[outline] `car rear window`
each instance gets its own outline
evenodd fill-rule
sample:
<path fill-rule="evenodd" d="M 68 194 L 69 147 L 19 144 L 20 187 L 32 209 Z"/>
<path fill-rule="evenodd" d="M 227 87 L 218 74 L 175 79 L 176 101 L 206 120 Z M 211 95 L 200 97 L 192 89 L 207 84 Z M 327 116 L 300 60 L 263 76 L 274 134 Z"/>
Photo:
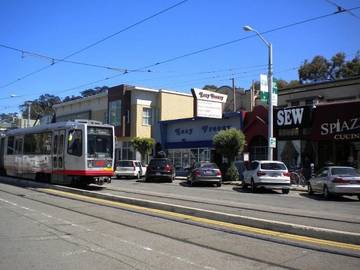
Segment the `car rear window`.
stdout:
<path fill-rule="evenodd" d="M 119 161 L 118 166 L 121 167 L 133 167 L 133 162 L 131 161 Z"/>
<path fill-rule="evenodd" d="M 261 165 L 261 169 L 266 170 L 285 170 L 287 169 L 285 165 L 281 163 L 262 163 Z"/>
<path fill-rule="evenodd" d="M 152 159 L 149 164 L 149 165 L 158 166 L 163 166 L 167 164 L 171 164 L 169 160 L 165 159 Z"/>
<path fill-rule="evenodd" d="M 357 171 L 353 168 L 332 168 L 331 170 L 331 174 L 334 175 L 344 175 L 359 176 L 360 174 L 356 172 Z"/>
<path fill-rule="evenodd" d="M 218 169 L 217 165 L 213 163 L 203 163 L 202 165 L 201 163 L 201 168 L 205 168 Z"/>

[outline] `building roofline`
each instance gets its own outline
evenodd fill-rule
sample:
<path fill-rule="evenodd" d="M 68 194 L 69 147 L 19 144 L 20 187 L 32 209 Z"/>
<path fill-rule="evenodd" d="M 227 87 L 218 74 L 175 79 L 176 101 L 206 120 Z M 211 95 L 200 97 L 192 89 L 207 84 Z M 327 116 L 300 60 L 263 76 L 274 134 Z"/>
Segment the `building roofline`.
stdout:
<path fill-rule="evenodd" d="M 60 107 L 69 105 L 77 103 L 81 100 L 82 101 L 86 101 L 94 99 L 105 96 L 109 95 L 107 90 L 101 93 L 85 97 L 84 97 L 77 99 L 69 101 L 56 104 L 53 105 L 53 108 L 58 108 Z"/>
<path fill-rule="evenodd" d="M 154 92 L 163 93 L 175 94 L 185 96 L 191 96 L 192 98 L 192 94 L 184 93 L 176 91 L 167 90 L 163 89 L 157 89 L 147 88 L 139 86 L 134 86 L 133 89 L 144 91 Z"/>
<path fill-rule="evenodd" d="M 355 81 L 355 83 L 358 79 L 360 84 L 360 76 L 355 76 L 353 77 L 329 81 L 318 82 L 314 83 L 303 84 L 295 86 L 279 89 L 279 95 L 284 94 L 288 94 L 286 93 L 280 93 L 282 92 L 296 90 L 309 90 L 306 88 L 312 88 L 311 90 L 318 90 L 313 88 L 315 86 L 315 87 L 319 86 L 319 88 L 317 89 L 331 88 L 331 85 L 334 85 L 344 83 L 344 84 L 349 82 L 350 81 Z"/>

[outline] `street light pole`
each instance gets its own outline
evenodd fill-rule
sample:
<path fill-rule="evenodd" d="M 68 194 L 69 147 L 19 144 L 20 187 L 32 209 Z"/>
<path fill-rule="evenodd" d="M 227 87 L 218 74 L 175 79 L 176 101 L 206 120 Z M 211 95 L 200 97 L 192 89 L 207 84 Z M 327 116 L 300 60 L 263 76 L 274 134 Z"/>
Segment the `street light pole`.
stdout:
<path fill-rule="evenodd" d="M 272 91 L 273 78 L 272 63 L 272 44 L 267 41 L 258 31 L 247 25 L 242 28 L 246 31 L 248 31 L 255 32 L 267 46 L 268 48 L 268 101 L 268 160 L 273 160 L 273 149 L 271 146 L 270 142 L 273 137 L 273 112 Z"/>

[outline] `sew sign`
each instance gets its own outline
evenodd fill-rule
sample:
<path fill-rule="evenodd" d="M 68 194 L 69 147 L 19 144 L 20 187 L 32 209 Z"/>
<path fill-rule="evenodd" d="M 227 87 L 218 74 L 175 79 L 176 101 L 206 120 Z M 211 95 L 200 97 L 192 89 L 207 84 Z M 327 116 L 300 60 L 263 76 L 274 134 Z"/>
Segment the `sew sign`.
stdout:
<path fill-rule="evenodd" d="M 274 123 L 275 127 L 280 128 L 288 128 L 303 127 L 310 126 L 310 108 L 306 106 L 300 107 L 301 106 L 297 107 L 293 107 L 277 109 L 274 110 Z"/>

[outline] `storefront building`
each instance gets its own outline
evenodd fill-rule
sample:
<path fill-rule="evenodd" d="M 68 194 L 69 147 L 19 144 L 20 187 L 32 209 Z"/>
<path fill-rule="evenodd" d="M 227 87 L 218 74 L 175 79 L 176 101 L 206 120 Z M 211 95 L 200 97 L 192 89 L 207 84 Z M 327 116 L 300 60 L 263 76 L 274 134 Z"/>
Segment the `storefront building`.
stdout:
<path fill-rule="evenodd" d="M 331 162 L 338 165 L 348 165 L 360 168 L 360 101 L 356 101 L 352 102 L 344 102 L 333 104 L 323 104 L 316 106 L 314 116 L 312 129 L 311 140 L 317 142 L 317 156 L 315 162 L 321 166 L 327 162 Z"/>
<path fill-rule="evenodd" d="M 344 102 L 319 104 L 315 106 L 303 106 L 274 109 L 274 132 L 277 139 L 276 159 L 284 161 L 289 168 L 298 168 L 303 167 L 307 160 L 314 164 L 316 169 L 330 163 L 338 165 L 348 165 L 360 168 L 360 101 L 354 101 L 352 102 Z"/>
<path fill-rule="evenodd" d="M 242 130 L 243 126 L 243 112 L 235 112 L 233 113 L 225 113 L 222 118 L 218 119 L 216 118 L 196 117 L 165 121 L 160 121 L 161 139 L 161 143 L 163 150 L 167 151 L 167 156 L 171 159 L 177 171 L 189 167 L 192 162 L 205 161 L 215 161 L 220 158 L 215 152 L 212 142 L 214 135 L 220 131 L 232 128 Z"/>
<path fill-rule="evenodd" d="M 309 160 L 310 163 L 314 163 L 316 156 L 316 150 L 317 146 L 316 142 L 311 140 L 312 122 L 314 110 L 314 106 L 299 106 L 295 107 L 274 108 L 274 133 L 277 139 L 277 147 L 275 152 L 274 150 L 275 159 L 283 161 L 289 169 L 298 169 L 305 163 L 305 159 Z"/>

